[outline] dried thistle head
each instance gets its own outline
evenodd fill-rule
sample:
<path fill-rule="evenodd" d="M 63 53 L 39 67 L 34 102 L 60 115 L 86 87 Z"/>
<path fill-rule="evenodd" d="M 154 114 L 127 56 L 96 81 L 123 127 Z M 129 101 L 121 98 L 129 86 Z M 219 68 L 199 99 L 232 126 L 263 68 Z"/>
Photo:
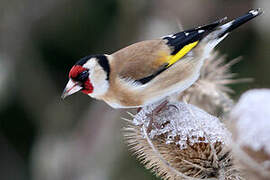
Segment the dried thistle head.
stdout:
<path fill-rule="evenodd" d="M 270 179 L 270 89 L 258 89 L 254 90 L 251 90 L 243 94 L 238 102 L 230 114 L 231 126 L 234 140 L 233 147 L 235 157 L 243 168 L 246 173 L 249 179 L 262 179 L 260 180 Z"/>
<path fill-rule="evenodd" d="M 227 147 L 230 141 L 230 134 L 219 120 L 219 119 L 192 105 L 181 102 L 177 103 L 169 104 L 167 109 L 155 116 L 155 124 L 149 133 L 146 130 L 150 120 L 148 114 L 152 112 L 156 105 L 152 105 L 145 107 L 136 115 L 134 117 L 133 121 L 129 121 L 129 124 L 124 133 L 128 144 L 132 150 L 147 168 L 152 169 L 157 175 L 169 180 L 182 179 L 206 178 L 235 179 L 240 178 L 239 174 L 232 164 L 231 155 Z"/>
<path fill-rule="evenodd" d="M 228 69 L 240 59 L 236 59 L 225 65 L 225 56 L 220 56 L 215 52 L 205 62 L 201 70 L 201 74 L 197 82 L 185 91 L 180 94 L 179 100 L 191 103 L 188 104 L 180 102 L 175 104 L 170 104 L 167 109 L 158 114 L 155 118 L 154 128 L 149 132 L 146 130 L 149 125 L 149 115 L 157 105 L 151 105 L 143 108 L 137 115 L 133 117 L 133 121 L 129 121 L 129 124 L 124 134 L 131 149 L 144 164 L 147 168 L 151 169 L 158 175 L 166 179 L 199 179 L 203 178 L 226 179 L 243 179 L 237 167 L 233 165 L 231 153 L 228 147 L 230 136 L 228 132 L 219 119 L 211 115 L 218 115 L 229 112 L 234 104 L 228 93 L 233 91 L 226 85 L 234 83 L 245 81 L 244 79 L 234 80 L 234 75 Z M 204 109 L 204 111 L 196 107 Z"/>
<path fill-rule="evenodd" d="M 225 61 L 225 56 L 220 56 L 218 52 L 213 52 L 209 58 L 205 60 L 205 62 L 201 70 L 199 79 L 189 88 L 180 94 L 179 100 L 184 100 L 191 104 L 192 104 L 203 109 L 209 113 L 216 116 L 224 113 L 229 112 L 233 105 L 233 100 L 229 97 L 228 93 L 234 92 L 227 86 L 230 84 L 242 82 L 250 80 L 251 79 L 233 79 L 236 75 L 230 72 L 230 67 L 234 64 L 238 62 L 240 58 L 235 59 L 226 64 Z"/>

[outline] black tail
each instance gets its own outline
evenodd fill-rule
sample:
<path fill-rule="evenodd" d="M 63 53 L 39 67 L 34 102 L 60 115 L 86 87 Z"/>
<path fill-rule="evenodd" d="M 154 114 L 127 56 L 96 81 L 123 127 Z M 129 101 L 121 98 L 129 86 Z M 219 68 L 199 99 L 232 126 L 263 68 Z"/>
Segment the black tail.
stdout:
<path fill-rule="evenodd" d="M 219 33 L 219 37 L 221 37 L 228 33 L 237 28 L 243 24 L 256 17 L 262 14 L 263 13 L 262 9 L 257 9 L 255 10 L 251 10 L 247 13 L 246 14 L 235 19 L 221 26 L 220 27 L 221 31 L 222 30 L 220 35 Z"/>

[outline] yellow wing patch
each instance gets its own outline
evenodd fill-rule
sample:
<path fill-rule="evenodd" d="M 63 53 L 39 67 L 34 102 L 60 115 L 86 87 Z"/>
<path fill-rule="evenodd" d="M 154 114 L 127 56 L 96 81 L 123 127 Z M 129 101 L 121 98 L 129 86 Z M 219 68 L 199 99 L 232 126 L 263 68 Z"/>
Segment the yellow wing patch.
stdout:
<path fill-rule="evenodd" d="M 172 56 L 170 56 L 170 57 L 167 62 L 168 62 L 167 68 L 168 67 L 170 66 L 179 60 L 191 50 L 197 45 L 199 41 L 197 41 L 192 43 L 191 43 L 185 46 L 176 54 Z"/>

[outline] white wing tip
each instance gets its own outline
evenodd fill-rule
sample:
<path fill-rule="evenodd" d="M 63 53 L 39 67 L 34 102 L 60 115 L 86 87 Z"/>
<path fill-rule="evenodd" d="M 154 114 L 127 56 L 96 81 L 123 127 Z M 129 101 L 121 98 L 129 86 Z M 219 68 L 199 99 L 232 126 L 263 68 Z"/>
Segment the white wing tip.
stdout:
<path fill-rule="evenodd" d="M 263 13 L 263 10 L 260 8 L 259 8 L 255 10 L 250 10 L 249 13 L 250 13 L 255 16 L 256 16 Z"/>

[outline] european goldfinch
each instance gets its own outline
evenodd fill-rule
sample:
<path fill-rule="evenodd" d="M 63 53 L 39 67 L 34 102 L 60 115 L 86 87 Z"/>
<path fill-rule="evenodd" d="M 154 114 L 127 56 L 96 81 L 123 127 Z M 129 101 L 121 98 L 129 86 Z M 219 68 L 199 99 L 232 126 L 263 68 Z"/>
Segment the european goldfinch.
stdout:
<path fill-rule="evenodd" d="M 220 42 L 233 30 L 248 21 L 261 14 L 262 10 L 258 9 L 250 11 L 244 15 L 233 20 L 225 24 L 221 24 L 226 18 L 217 21 L 210 24 L 163 37 L 158 39 L 150 40 L 139 42 L 124 48 L 112 54 L 90 55 L 79 60 L 71 69 L 69 73 L 69 80 L 63 93 L 62 99 L 76 92 L 80 91 L 94 98 L 104 101 L 114 108 L 123 108 L 142 107 L 167 98 L 176 93 L 180 93 L 192 85 L 198 78 L 200 74 L 200 70 L 205 60 L 216 45 Z"/>

